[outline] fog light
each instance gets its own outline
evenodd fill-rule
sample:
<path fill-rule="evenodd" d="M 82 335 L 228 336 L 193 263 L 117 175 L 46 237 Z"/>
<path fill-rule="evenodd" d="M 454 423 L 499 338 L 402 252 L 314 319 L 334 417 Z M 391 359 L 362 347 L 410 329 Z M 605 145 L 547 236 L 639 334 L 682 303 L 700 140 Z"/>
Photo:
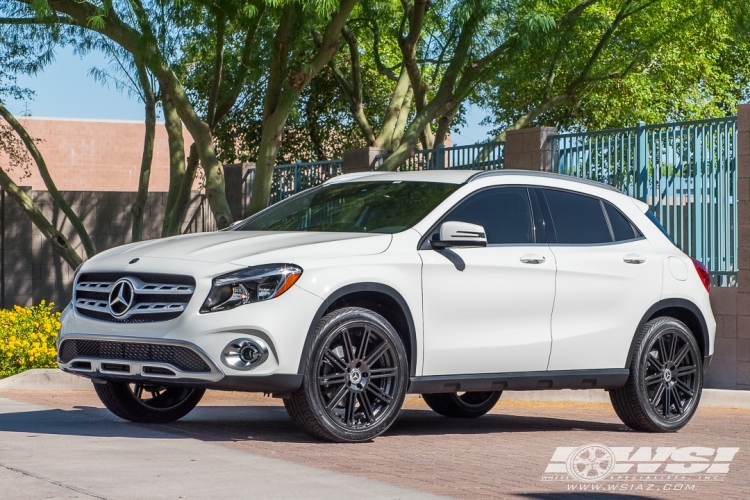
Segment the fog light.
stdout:
<path fill-rule="evenodd" d="M 255 339 L 238 339 L 229 343 L 224 349 L 222 353 L 222 362 L 229 367 L 238 370 L 250 370 L 262 364 L 268 357 L 268 346 L 262 341 Z"/>

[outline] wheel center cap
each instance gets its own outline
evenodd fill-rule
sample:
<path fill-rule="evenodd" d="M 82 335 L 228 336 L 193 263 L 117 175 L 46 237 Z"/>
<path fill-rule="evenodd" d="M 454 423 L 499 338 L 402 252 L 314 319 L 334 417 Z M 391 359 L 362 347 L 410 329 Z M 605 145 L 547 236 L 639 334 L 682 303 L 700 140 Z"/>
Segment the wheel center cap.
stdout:
<path fill-rule="evenodd" d="M 362 373 L 359 368 L 355 368 L 350 371 L 349 375 L 349 379 L 352 384 L 359 384 L 362 380 Z"/>
<path fill-rule="evenodd" d="M 670 382 L 672 379 L 672 372 L 670 369 L 666 368 L 663 371 L 663 377 L 665 382 Z"/>

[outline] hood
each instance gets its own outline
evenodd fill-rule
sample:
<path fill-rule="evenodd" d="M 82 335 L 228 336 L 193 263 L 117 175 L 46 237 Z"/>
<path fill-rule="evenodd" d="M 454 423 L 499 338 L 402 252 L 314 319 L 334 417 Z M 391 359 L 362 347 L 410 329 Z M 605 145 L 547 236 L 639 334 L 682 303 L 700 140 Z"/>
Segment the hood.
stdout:
<path fill-rule="evenodd" d="M 308 260 L 313 259 L 375 254 L 386 251 L 392 239 L 391 234 L 304 232 L 265 232 L 222 231 L 218 232 L 190 234 L 126 245 L 109 250 L 98 255 L 95 259 L 102 258 L 127 261 L 132 259 L 145 257 L 219 263 L 229 263 L 273 252 L 278 254 L 268 258 L 274 261 L 287 260 L 294 258 Z"/>

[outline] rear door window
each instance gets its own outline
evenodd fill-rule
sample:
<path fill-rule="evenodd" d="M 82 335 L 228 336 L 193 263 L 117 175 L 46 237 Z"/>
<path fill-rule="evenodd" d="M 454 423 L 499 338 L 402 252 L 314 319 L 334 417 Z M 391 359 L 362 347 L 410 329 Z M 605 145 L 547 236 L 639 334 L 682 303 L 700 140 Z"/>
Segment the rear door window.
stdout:
<path fill-rule="evenodd" d="M 558 244 L 596 244 L 609 243 L 613 241 L 605 214 L 600 200 L 593 197 L 565 191 L 550 189 L 542 189 L 550 211 Z"/>

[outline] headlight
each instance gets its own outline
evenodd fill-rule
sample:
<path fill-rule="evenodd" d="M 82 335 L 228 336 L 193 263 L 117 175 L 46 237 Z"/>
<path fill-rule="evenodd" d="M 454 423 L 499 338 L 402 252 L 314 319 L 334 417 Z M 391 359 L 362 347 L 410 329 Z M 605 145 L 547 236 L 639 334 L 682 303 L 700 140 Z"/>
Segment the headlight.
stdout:
<path fill-rule="evenodd" d="M 212 288 L 199 312 L 204 313 L 227 310 L 245 304 L 272 299 L 279 296 L 285 292 L 298 280 L 302 273 L 302 269 L 296 265 L 288 264 L 271 264 L 252 267 L 230 273 L 214 278 Z"/>

